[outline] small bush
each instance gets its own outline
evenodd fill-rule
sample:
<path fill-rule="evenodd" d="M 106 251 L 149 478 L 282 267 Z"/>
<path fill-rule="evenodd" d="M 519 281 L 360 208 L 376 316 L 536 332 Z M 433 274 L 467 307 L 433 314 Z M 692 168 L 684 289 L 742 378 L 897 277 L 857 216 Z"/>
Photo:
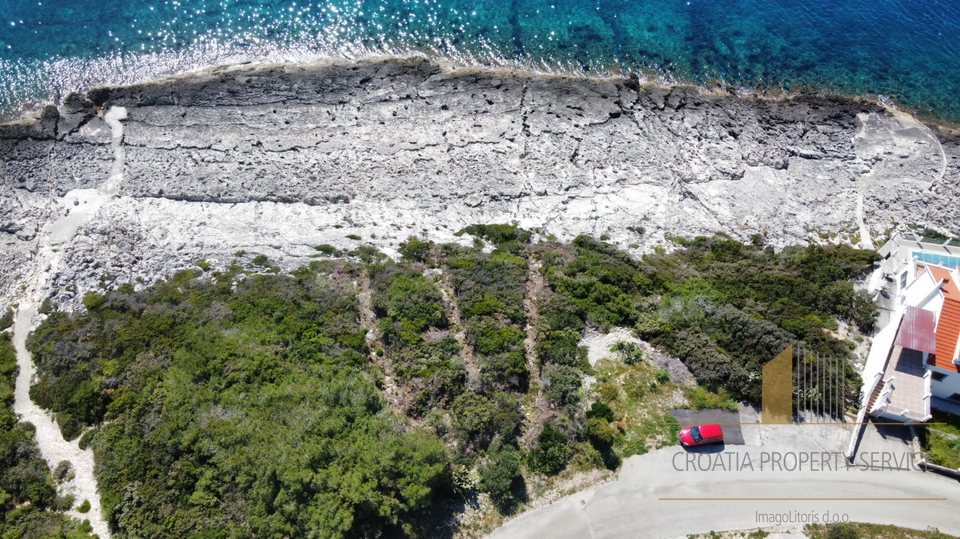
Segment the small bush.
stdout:
<path fill-rule="evenodd" d="M 686 388 L 685 393 L 690 408 L 694 410 L 709 409 L 721 409 L 729 411 L 736 411 L 738 407 L 736 402 L 730 398 L 729 394 L 725 390 L 721 389 L 718 393 L 713 393 L 702 387 L 699 386 L 691 388 Z"/>
<path fill-rule="evenodd" d="M 513 488 L 520 476 L 523 460 L 523 455 L 519 450 L 511 446 L 502 447 L 495 447 L 489 452 L 487 461 L 479 467 L 479 489 L 488 493 L 495 502 L 502 503 L 513 497 Z"/>
<path fill-rule="evenodd" d="M 589 419 L 595 418 L 604 420 L 608 423 L 614 421 L 614 414 L 611 408 L 606 404 L 599 402 L 594 402 L 586 413 L 586 417 Z"/>
<path fill-rule="evenodd" d="M 454 492 L 465 498 L 472 495 L 473 490 L 477 488 L 477 482 L 476 478 L 472 476 L 469 469 L 460 466 L 451 473 L 451 484 Z"/>
<path fill-rule="evenodd" d="M 75 496 L 71 494 L 67 494 L 63 496 L 56 497 L 50 507 L 52 509 L 55 511 L 66 511 L 70 510 L 73 506 L 75 502 Z"/>
<path fill-rule="evenodd" d="M 88 500 L 84 500 L 77 508 L 78 513 L 86 513 L 90 511 L 91 506 L 90 502 Z"/>
<path fill-rule="evenodd" d="M 0 319 L 0 332 L 12 326 L 14 313 L 12 308 L 8 308 L 6 312 Z"/>
<path fill-rule="evenodd" d="M 39 314 L 49 314 L 55 310 L 55 308 L 51 298 L 47 297 L 42 303 L 38 310 Z"/>
<path fill-rule="evenodd" d="M 593 446 L 600 450 L 606 449 L 611 447 L 616 437 L 616 433 L 607 421 L 597 418 L 592 418 L 587 420 L 583 430 L 584 434 Z"/>
<path fill-rule="evenodd" d="M 529 243 L 532 236 L 531 232 L 525 230 L 515 226 L 504 224 L 493 224 L 489 225 L 481 224 L 468 226 L 455 234 L 460 237 L 463 233 L 467 233 L 477 237 L 485 238 L 495 244 L 500 245 L 513 242 L 524 244 Z"/>
<path fill-rule="evenodd" d="M 564 469 L 572 456 L 573 451 L 565 434 L 552 425 L 547 425 L 537 438 L 537 447 L 529 454 L 529 465 L 531 470 L 535 472 L 550 475 L 555 475 Z"/>
<path fill-rule="evenodd" d="M 620 352 L 623 356 L 624 363 L 628 365 L 634 365 L 643 361 L 644 355 L 642 348 L 638 344 L 624 341 L 620 341 L 611 346 L 611 351 Z"/>
<path fill-rule="evenodd" d="M 575 368 L 564 365 L 550 365 L 544 369 L 542 377 L 544 382 L 544 396 L 552 403 L 559 406 L 571 406 L 576 405 L 579 401 L 579 390 L 581 386 L 581 377 L 579 371 Z"/>
<path fill-rule="evenodd" d="M 327 244 L 323 244 L 315 246 L 315 250 L 323 254 L 330 256 L 335 256 L 339 254 L 339 252 L 337 248 L 331 245 Z"/>
<path fill-rule="evenodd" d="M 96 311 L 99 307 L 103 306 L 106 301 L 106 296 L 92 292 L 88 292 L 83 298 L 81 302 L 84 307 L 89 311 Z"/>
<path fill-rule="evenodd" d="M 354 234 L 349 234 L 345 236 L 348 237 L 346 238 L 353 240 L 358 241 L 362 240 L 362 237 L 360 235 Z"/>
<path fill-rule="evenodd" d="M 401 245 L 399 250 L 402 258 L 405 260 L 413 262 L 425 262 L 434 243 L 422 241 L 412 236 L 409 240 Z"/>
<path fill-rule="evenodd" d="M 826 539 L 860 539 L 861 535 L 857 528 L 851 524 L 847 523 L 841 523 L 839 524 L 832 524 L 827 527 Z"/>
<path fill-rule="evenodd" d="M 72 465 L 69 461 L 63 460 L 58 463 L 54 470 L 53 475 L 57 481 L 62 482 L 65 480 L 72 469 Z"/>

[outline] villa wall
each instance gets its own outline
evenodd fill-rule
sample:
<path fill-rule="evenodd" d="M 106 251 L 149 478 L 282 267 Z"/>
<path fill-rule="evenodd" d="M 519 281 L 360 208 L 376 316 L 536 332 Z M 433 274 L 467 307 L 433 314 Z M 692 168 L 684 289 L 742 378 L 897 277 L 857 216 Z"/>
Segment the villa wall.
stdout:
<path fill-rule="evenodd" d="M 952 372 L 936 367 L 928 366 L 926 368 L 934 372 L 946 374 L 948 376 L 941 381 L 933 380 L 931 384 L 932 394 L 936 397 L 947 399 L 952 395 L 956 393 L 960 393 L 960 373 Z"/>

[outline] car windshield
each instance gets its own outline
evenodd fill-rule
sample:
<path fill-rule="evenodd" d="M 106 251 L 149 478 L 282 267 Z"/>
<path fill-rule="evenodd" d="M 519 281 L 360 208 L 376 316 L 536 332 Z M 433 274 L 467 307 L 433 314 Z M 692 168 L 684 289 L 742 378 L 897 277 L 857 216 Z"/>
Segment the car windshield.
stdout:
<path fill-rule="evenodd" d="M 697 426 L 691 428 L 690 433 L 692 438 L 695 442 L 699 442 L 703 439 L 700 433 L 699 427 L 695 427 Z"/>

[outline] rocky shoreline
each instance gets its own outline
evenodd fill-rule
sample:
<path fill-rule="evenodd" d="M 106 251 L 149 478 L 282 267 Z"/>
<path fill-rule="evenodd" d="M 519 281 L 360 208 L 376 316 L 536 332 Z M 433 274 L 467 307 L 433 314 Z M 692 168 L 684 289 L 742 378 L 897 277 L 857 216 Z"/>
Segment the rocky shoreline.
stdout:
<path fill-rule="evenodd" d="M 48 106 L 38 118 L 0 126 L 0 308 L 18 302 L 54 222 L 70 211 L 82 211 L 85 190 L 101 188 L 117 166 L 111 130 L 102 117 L 110 107 L 124 107 L 122 180 L 116 195 L 106 200 L 75 234 L 51 246 L 59 252 L 44 289 L 67 308 L 77 308 L 83 293 L 126 282 L 146 283 L 203 259 L 216 266 L 263 253 L 283 269 L 311 261 L 321 243 L 345 250 L 367 243 L 393 254 L 398 243 L 414 235 L 440 241 L 469 241 L 452 234 L 469 223 L 513 222 L 567 239 L 583 232 L 603 237 L 638 254 L 669 243 L 668 237 L 724 232 L 746 241 L 757 233 L 775 247 L 808 240 L 865 242 L 911 224 L 957 233 L 960 137 L 945 129 L 931 128 L 908 116 L 865 101 L 810 95 L 773 100 L 704 93 L 695 88 L 647 86 L 630 79 L 588 79 L 447 67 L 422 58 L 385 59 L 298 66 L 230 66 L 134 86 L 101 88 L 68 97 L 60 110 Z"/>

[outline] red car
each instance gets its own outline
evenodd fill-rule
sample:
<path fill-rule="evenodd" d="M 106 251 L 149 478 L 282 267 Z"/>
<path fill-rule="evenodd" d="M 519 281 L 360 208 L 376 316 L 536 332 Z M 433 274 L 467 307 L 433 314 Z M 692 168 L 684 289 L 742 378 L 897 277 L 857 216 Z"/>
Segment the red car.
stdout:
<path fill-rule="evenodd" d="M 723 433 L 720 425 L 713 424 L 704 425 L 688 427 L 681 430 L 678 437 L 681 444 L 685 447 L 689 447 L 715 443 L 723 443 Z"/>

